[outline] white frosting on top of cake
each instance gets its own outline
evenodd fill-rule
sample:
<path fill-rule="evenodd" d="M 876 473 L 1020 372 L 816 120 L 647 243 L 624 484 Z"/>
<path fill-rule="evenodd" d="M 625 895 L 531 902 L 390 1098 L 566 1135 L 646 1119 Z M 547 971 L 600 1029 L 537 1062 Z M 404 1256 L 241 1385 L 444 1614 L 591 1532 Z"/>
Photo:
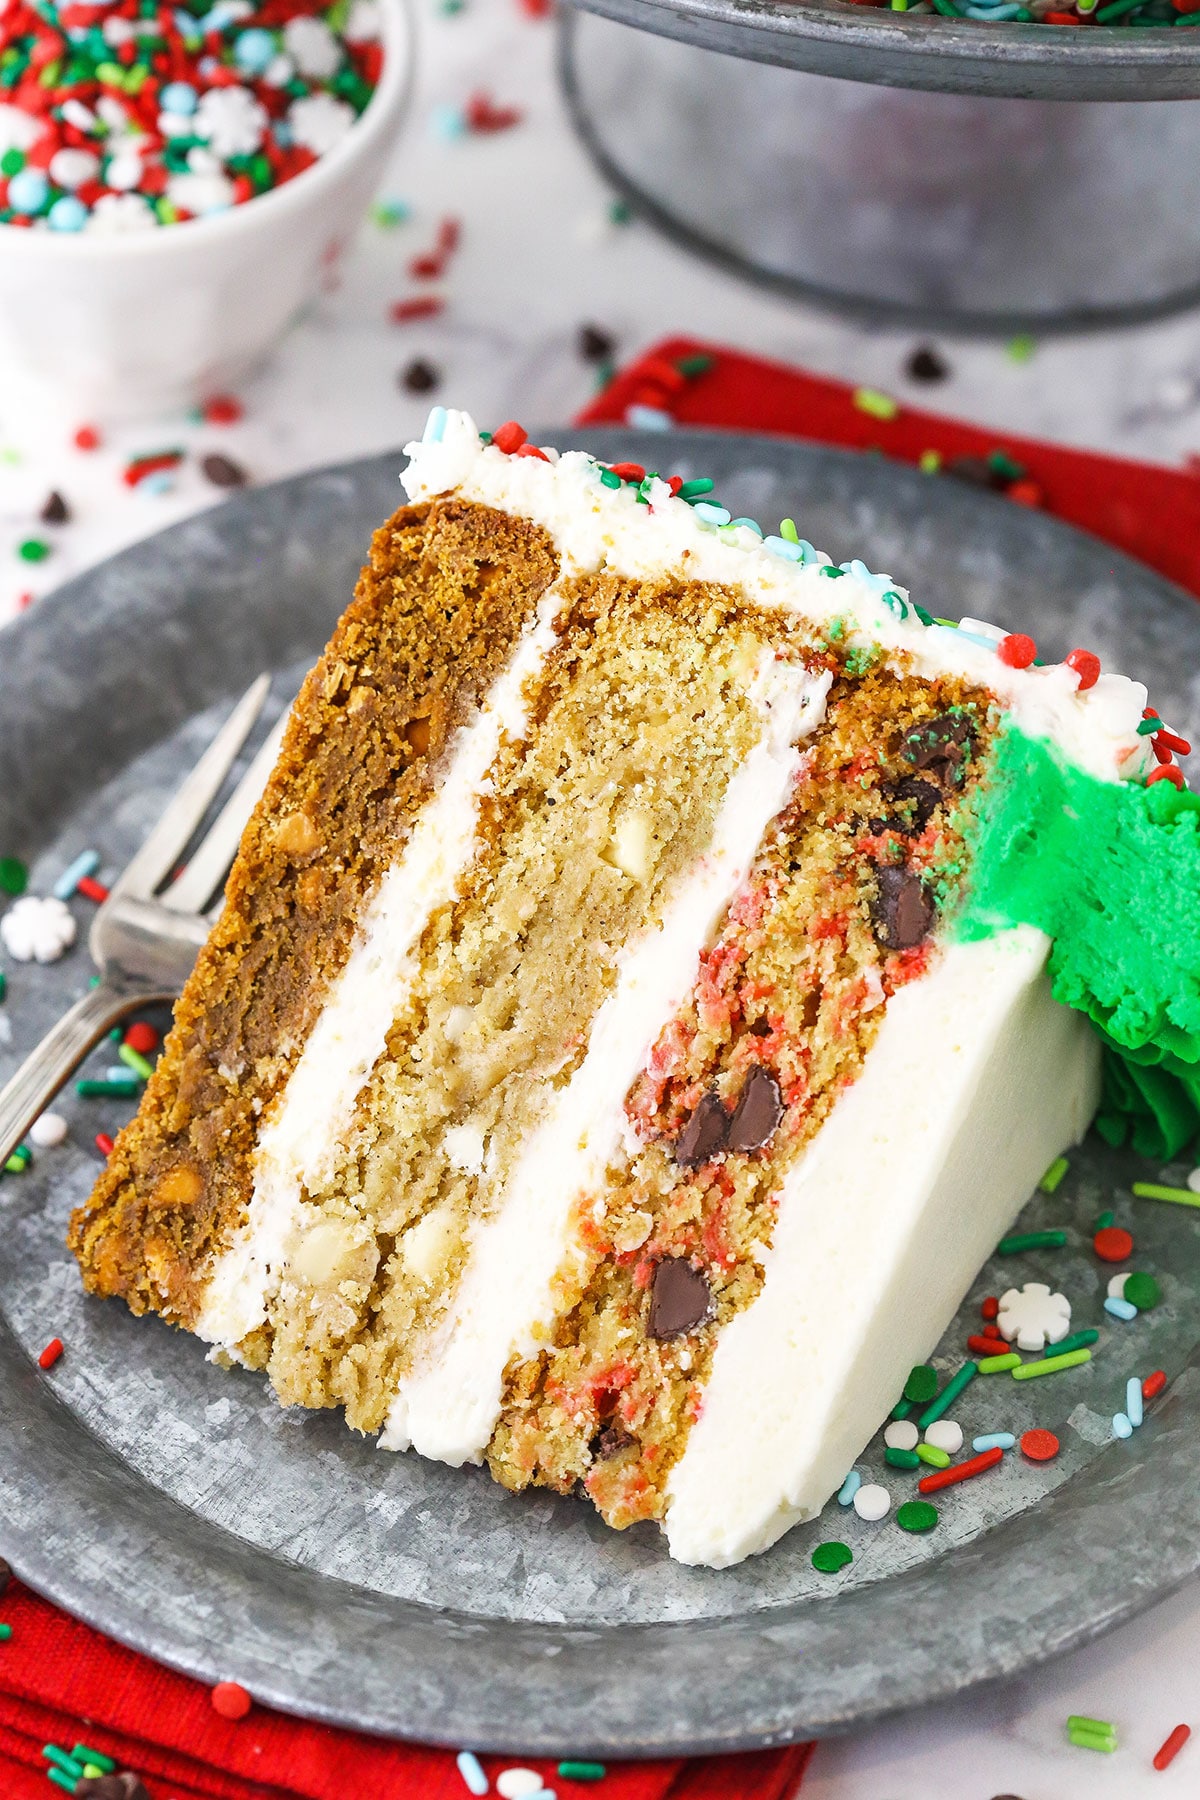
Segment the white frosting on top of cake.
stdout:
<path fill-rule="evenodd" d="M 418 949 L 425 927 L 436 911 L 454 899 L 475 856 L 480 803 L 503 736 L 519 738 L 526 727 L 528 685 L 544 665 L 556 641 L 558 616 L 563 602 L 560 582 L 546 590 L 505 671 L 494 683 L 475 718 L 455 734 L 439 786 L 418 815 L 401 857 L 389 868 L 364 912 L 351 956 L 333 983 L 295 1068 L 260 1130 L 254 1158 L 254 1185 L 247 1217 L 213 1267 L 196 1332 L 229 1352 L 262 1321 L 290 1254 L 304 1188 L 318 1186 L 330 1173 L 353 1118 L 355 1105 L 419 970 Z"/>
<path fill-rule="evenodd" d="M 547 1109 L 486 1218 L 475 1227 L 465 1270 L 446 1317 L 397 1391 L 381 1442 L 384 1448 L 415 1447 L 421 1454 L 457 1465 L 481 1457 L 500 1414 L 505 1369 L 513 1355 L 534 1352 L 538 1330 L 550 1326 L 560 1302 L 555 1278 L 579 1251 L 577 1210 L 599 1191 L 625 1140 L 625 1098 L 661 1031 L 696 981 L 702 951 L 751 868 L 762 834 L 788 801 L 800 769 L 803 741 L 821 722 L 831 678 L 762 652 L 747 692 L 761 719 L 760 735 L 729 780 L 706 852 L 668 895 L 660 920 L 620 953 L 616 984 L 593 1021 L 585 1057 L 563 1088 L 549 1091 Z"/>
<path fill-rule="evenodd" d="M 654 481 L 643 504 L 632 486 L 606 487 L 595 459 L 581 452 L 510 455 L 483 443 L 469 415 L 437 408 L 422 441 L 405 446 L 410 462 L 400 478 L 411 499 L 418 501 L 457 491 L 463 498 L 530 519 L 551 533 L 566 576 L 609 570 L 626 578 L 697 580 L 740 588 L 752 603 L 798 612 L 820 629 L 844 621 L 842 644 L 880 645 L 885 652 L 906 653 L 913 671 L 928 678 L 951 674 L 991 691 L 1025 734 L 1053 740 L 1069 760 L 1103 780 L 1142 774 L 1155 760 L 1147 739 L 1136 734 L 1148 697 L 1143 684 L 1105 672 L 1090 689 L 1080 690 L 1078 674 L 1066 663 L 1018 669 L 1002 663 L 991 645 L 1006 634 L 995 627 L 967 619 L 958 627 L 922 624 L 905 589 L 854 561 L 835 579 L 825 573 L 832 561 L 817 553 L 802 565 L 773 552 L 749 525 L 714 527 L 689 502 L 673 497 L 666 481 Z"/>
<path fill-rule="evenodd" d="M 768 1547 L 796 1522 L 813 1517 L 838 1486 L 896 1400 L 896 1373 L 927 1360 L 942 1327 L 1051 1160 L 1084 1135 L 1098 1101 L 1100 1045 L 1086 1018 L 1054 1002 L 1044 971 L 1050 940 L 1024 925 L 986 940 L 942 946 L 927 973 L 893 995 L 858 1079 L 843 1093 L 818 1135 L 784 1175 L 763 1285 L 756 1299 L 721 1330 L 697 1420 L 668 1482 L 665 1528 L 673 1557 L 721 1568 Z"/>

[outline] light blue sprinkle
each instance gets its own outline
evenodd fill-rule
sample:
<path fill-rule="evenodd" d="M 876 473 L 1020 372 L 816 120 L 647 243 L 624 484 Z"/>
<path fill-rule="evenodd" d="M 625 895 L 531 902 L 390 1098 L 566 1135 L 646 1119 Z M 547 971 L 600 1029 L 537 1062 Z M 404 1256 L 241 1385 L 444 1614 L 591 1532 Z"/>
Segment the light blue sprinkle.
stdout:
<path fill-rule="evenodd" d="M 973 1439 L 972 1447 L 974 1452 L 979 1453 L 995 1448 L 1008 1450 L 1014 1447 L 1016 1440 L 1014 1434 L 1007 1432 L 998 1432 L 979 1436 Z"/>
<path fill-rule="evenodd" d="M 837 1495 L 838 1503 L 844 1507 L 852 1504 L 855 1495 L 862 1484 L 862 1477 L 856 1469 L 851 1469 Z"/>
<path fill-rule="evenodd" d="M 840 566 L 844 572 L 864 581 L 873 581 L 877 579 L 860 559 L 843 562 Z"/>
<path fill-rule="evenodd" d="M 698 502 L 693 509 L 694 515 L 704 523 L 716 527 L 727 525 L 731 520 L 731 515 L 727 509 L 713 502 Z"/>
<path fill-rule="evenodd" d="M 40 210 L 48 196 L 50 184 L 47 177 L 39 168 L 25 167 L 12 177 L 8 186 L 8 203 L 12 210 L 23 215 L 34 215 Z"/>
<path fill-rule="evenodd" d="M 90 849 L 82 852 L 69 864 L 52 887 L 52 896 L 65 902 L 75 894 L 79 880 L 84 877 L 93 875 L 100 867 L 100 855 L 96 850 Z"/>
<path fill-rule="evenodd" d="M 462 108 L 447 104 L 435 106 L 430 115 L 430 125 L 434 135 L 445 140 L 454 140 L 465 136 L 467 131 L 467 120 Z"/>
<path fill-rule="evenodd" d="M 765 549 L 777 557 L 801 565 L 804 560 L 804 551 L 800 544 L 778 536 L 772 535 L 764 538 L 763 543 Z"/>
<path fill-rule="evenodd" d="M 979 634 L 973 633 L 952 625 L 946 626 L 940 626 L 935 623 L 933 629 L 941 629 L 952 631 L 956 638 L 977 644 L 995 653 L 997 646 L 996 642 Z"/>
<path fill-rule="evenodd" d="M 762 527 L 754 520 L 748 517 L 739 517 L 731 521 L 732 527 L 745 527 L 750 529 L 761 540 L 763 536 Z"/>
<path fill-rule="evenodd" d="M 1107 1296 L 1104 1301 L 1104 1310 L 1113 1316 L 1127 1322 L 1137 1318 L 1137 1308 L 1122 1298 L 1115 1296 Z"/>
<path fill-rule="evenodd" d="M 172 114 L 189 115 L 195 111 L 198 103 L 197 91 L 191 84 L 181 81 L 174 81 L 165 85 L 160 92 L 159 101 L 161 110 Z M 188 23 L 192 23 L 190 15 L 182 15 L 188 18 Z"/>
<path fill-rule="evenodd" d="M 276 55 L 276 42 L 272 33 L 260 27 L 252 27 L 240 33 L 234 42 L 234 57 L 240 69 L 252 74 L 262 73 L 269 67 Z"/>
<path fill-rule="evenodd" d="M 432 408 L 429 414 L 424 431 L 422 441 L 427 444 L 436 444 L 442 441 L 447 423 L 448 415 L 445 407 L 438 405 Z"/>
<path fill-rule="evenodd" d="M 1003 21 L 1013 19 L 1026 8 L 1016 3 L 996 5 L 980 5 L 976 3 L 965 8 L 967 16 L 988 21 Z"/>
<path fill-rule="evenodd" d="M 1133 1425 L 1125 1413 L 1119 1412 L 1113 1416 L 1112 1426 L 1114 1438 L 1127 1439 L 1132 1435 Z"/>
<path fill-rule="evenodd" d="M 163 469 L 155 471 L 144 477 L 137 484 L 138 492 L 142 494 L 163 495 L 173 491 L 176 484 L 173 470 Z"/>
<path fill-rule="evenodd" d="M 47 223 L 50 229 L 60 232 L 69 233 L 80 231 L 85 227 L 89 216 L 88 208 L 79 198 L 72 194 L 60 196 L 51 207 L 47 215 Z"/>
<path fill-rule="evenodd" d="M 625 421 L 631 428 L 655 431 L 666 431 L 674 428 L 675 420 L 671 415 L 661 409 L 635 404 L 626 408 Z"/>
<path fill-rule="evenodd" d="M 294 133 L 290 120 L 285 117 L 275 120 L 272 126 L 272 131 L 278 146 L 285 149 L 292 147 L 294 140 Z"/>
<path fill-rule="evenodd" d="M 1128 1378 L 1126 1394 L 1126 1413 L 1133 1427 L 1139 1427 L 1143 1422 L 1144 1412 L 1141 1380 L 1136 1375 Z"/>
<path fill-rule="evenodd" d="M 489 1791 L 489 1783 L 480 1763 L 474 1753 L 464 1750 L 458 1754 L 456 1761 L 459 1772 L 464 1782 L 472 1794 L 478 1796 L 486 1795 Z"/>

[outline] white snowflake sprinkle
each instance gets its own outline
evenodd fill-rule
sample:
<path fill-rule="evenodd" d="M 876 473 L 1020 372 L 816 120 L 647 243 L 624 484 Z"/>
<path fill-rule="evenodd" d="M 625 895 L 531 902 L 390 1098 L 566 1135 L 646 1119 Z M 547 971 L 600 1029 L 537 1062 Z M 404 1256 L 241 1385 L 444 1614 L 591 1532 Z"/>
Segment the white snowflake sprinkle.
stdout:
<path fill-rule="evenodd" d="M 1006 1342 L 1016 1341 L 1019 1350 L 1033 1352 L 1042 1350 L 1066 1336 L 1070 1325 L 1071 1305 L 1062 1293 L 1052 1293 L 1048 1285 L 1035 1282 L 1025 1284 L 1022 1289 L 1009 1289 L 1000 1299 L 998 1321 L 1000 1331 Z"/>
<path fill-rule="evenodd" d="M 310 79 L 326 80 L 337 72 L 341 59 L 340 48 L 328 25 L 322 20 L 311 16 L 301 15 L 288 20 L 283 32 L 284 48 L 294 61 L 300 73 Z"/>
<path fill-rule="evenodd" d="M 157 227 L 157 216 L 148 201 L 140 194 L 130 191 L 101 195 L 92 209 L 87 228 L 90 232 L 104 234 L 124 234 Z"/>
<path fill-rule="evenodd" d="M 44 964 L 56 961 L 75 942 L 76 930 L 75 919 L 64 902 L 51 896 L 44 898 L 28 895 L 16 901 L 0 920 L 0 936 L 13 959 L 23 962 L 36 961 Z"/>
<path fill-rule="evenodd" d="M 355 121 L 355 113 L 350 105 L 330 94 L 318 92 L 295 100 L 290 107 L 287 115 L 294 142 L 319 157 L 328 153 L 343 139 Z"/>
<path fill-rule="evenodd" d="M 192 134 L 207 141 L 211 149 L 222 158 L 251 155 L 261 145 L 269 120 L 266 110 L 249 89 L 234 86 L 210 89 L 202 96 L 192 120 Z"/>

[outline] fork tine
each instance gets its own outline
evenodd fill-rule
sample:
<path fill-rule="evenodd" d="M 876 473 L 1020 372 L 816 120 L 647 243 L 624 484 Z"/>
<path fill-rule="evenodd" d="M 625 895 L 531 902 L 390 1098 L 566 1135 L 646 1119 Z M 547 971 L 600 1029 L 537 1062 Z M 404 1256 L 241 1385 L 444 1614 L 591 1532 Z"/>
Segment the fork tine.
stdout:
<path fill-rule="evenodd" d="M 182 873 L 160 897 L 160 903 L 176 912 L 200 912 L 226 875 L 237 849 L 243 832 L 276 761 L 290 713 L 290 706 L 285 711 L 256 754 L 243 777 Z"/>
<path fill-rule="evenodd" d="M 264 673 L 251 685 L 162 813 L 145 841 L 110 889 L 110 895 L 149 899 L 177 861 L 226 776 L 262 709 L 270 684 L 270 675 Z"/>

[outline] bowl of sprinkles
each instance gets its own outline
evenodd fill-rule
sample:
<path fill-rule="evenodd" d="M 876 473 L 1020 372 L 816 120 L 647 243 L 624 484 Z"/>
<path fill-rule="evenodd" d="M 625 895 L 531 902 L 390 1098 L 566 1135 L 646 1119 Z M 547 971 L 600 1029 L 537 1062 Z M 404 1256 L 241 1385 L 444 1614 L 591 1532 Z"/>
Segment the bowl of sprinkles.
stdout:
<path fill-rule="evenodd" d="M 184 405 L 243 372 L 269 348 L 330 273 L 369 200 L 397 134 L 409 93 L 413 44 L 406 0 L 38 0 L 0 0 L 0 362 L 7 382 L 90 412 L 133 415 Z"/>

